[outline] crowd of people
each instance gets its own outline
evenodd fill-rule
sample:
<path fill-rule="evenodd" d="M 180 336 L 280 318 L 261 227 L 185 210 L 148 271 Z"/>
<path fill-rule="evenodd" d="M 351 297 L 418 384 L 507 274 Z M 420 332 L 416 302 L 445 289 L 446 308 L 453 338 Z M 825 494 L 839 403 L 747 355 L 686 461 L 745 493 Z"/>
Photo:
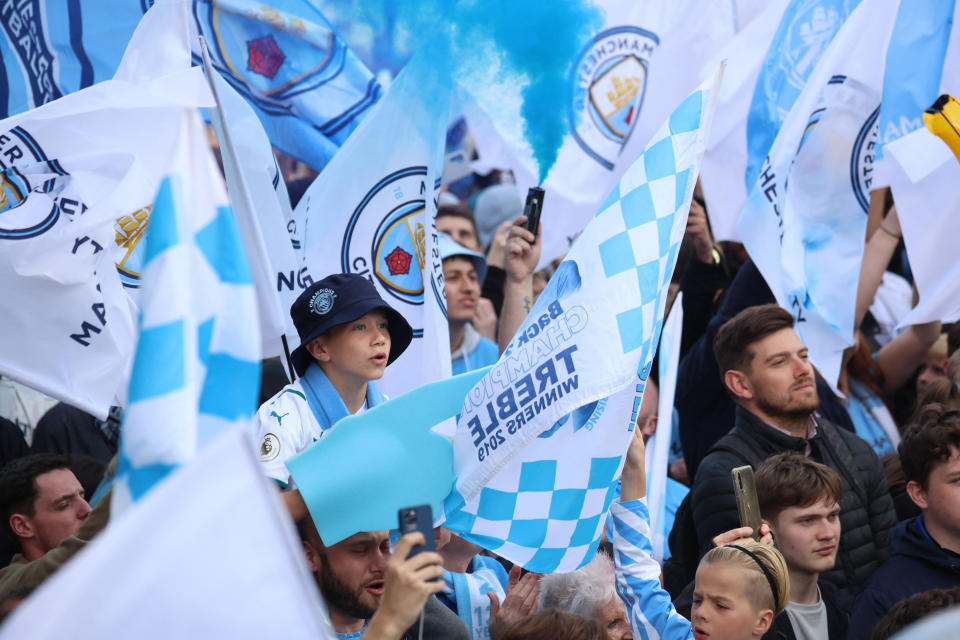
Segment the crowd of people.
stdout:
<path fill-rule="evenodd" d="M 884 639 L 921 617 L 959 601 L 960 571 L 960 327 L 934 322 L 897 329 L 873 304 L 886 278 L 911 279 L 894 203 L 867 240 L 856 307 L 856 343 L 848 349 L 839 381 L 823 380 L 809 359 L 791 313 L 781 308 L 741 244 L 714 241 L 704 203 L 695 195 L 670 293 L 682 290 L 683 332 L 673 415 L 657 416 L 656 373 L 647 388 L 622 471 L 619 498 L 610 506 L 605 539 L 592 562 L 569 574 L 531 574 L 441 527 L 434 529 L 434 551 L 409 552 L 428 542 L 419 531 L 392 540 L 389 531 L 360 531 L 332 545 L 324 543 L 285 462 L 317 441 L 339 420 L 388 401 L 376 383 L 412 341 L 413 329 L 364 276 L 330 273 L 304 290 L 290 310 L 301 341 L 290 357 L 297 376 L 291 383 L 279 361 L 265 361 L 260 407 L 255 417 L 257 453 L 300 536 L 305 557 L 339 638 L 625 639 L 647 637 L 713 639 Z M 119 409 L 102 421 L 5 378 L 0 380 L 0 501 L 5 532 L 0 571 L 0 621 L 110 523 L 110 491 L 122 418 Z M 540 270 L 540 236 L 527 229 L 520 195 L 509 181 L 486 184 L 480 189 L 442 193 L 436 219 L 454 375 L 494 364 L 551 276 L 551 267 Z M 660 429 L 675 432 L 666 496 L 670 535 L 663 564 L 654 559 L 646 498 L 645 441 Z M 753 466 L 762 527 L 741 527 L 731 469 Z"/>

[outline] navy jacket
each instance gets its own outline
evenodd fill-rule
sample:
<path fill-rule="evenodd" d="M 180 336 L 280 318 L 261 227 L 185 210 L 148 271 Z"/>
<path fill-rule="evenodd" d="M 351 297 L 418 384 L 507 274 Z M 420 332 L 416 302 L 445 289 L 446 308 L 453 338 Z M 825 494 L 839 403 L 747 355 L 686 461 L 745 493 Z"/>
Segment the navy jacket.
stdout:
<path fill-rule="evenodd" d="M 894 528 L 891 539 L 893 554 L 871 577 L 854 603 L 847 640 L 869 640 L 874 626 L 883 618 L 893 605 L 915 594 L 935 588 L 950 588 L 960 586 L 960 555 L 941 548 L 930 536 L 923 524 L 923 515 L 900 523 Z"/>

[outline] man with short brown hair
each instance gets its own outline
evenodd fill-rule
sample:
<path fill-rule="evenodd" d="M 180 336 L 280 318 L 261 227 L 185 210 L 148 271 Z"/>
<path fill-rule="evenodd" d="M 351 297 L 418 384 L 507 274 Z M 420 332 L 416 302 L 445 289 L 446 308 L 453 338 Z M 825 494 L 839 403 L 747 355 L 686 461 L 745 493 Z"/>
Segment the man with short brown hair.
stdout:
<path fill-rule="evenodd" d="M 713 537 L 740 524 L 730 474 L 733 467 L 758 463 L 776 453 L 795 451 L 829 467 L 839 474 L 843 487 L 840 516 L 844 543 L 840 545 L 837 568 L 823 575 L 839 587 L 841 599 L 845 605 L 889 553 L 889 533 L 896 520 L 882 467 L 871 447 L 852 432 L 839 428 L 816 413 L 819 403 L 813 367 L 808 358 L 807 349 L 793 328 L 793 316 L 775 304 L 747 308 L 725 323 L 715 336 L 714 351 L 724 385 L 737 405 L 733 429 L 717 443 L 698 468 L 691 492 L 691 504 L 701 555 L 711 548 Z"/>
<path fill-rule="evenodd" d="M 790 583 L 790 599 L 784 612 L 775 619 L 768 634 L 787 640 L 843 640 L 847 630 L 847 614 L 837 606 L 835 586 L 819 580 L 820 574 L 834 568 L 841 532 L 839 516 L 842 496 L 842 481 L 835 471 L 796 452 L 786 452 L 772 456 L 757 466 L 755 479 L 761 516 L 770 527 L 776 545 L 786 561 Z"/>

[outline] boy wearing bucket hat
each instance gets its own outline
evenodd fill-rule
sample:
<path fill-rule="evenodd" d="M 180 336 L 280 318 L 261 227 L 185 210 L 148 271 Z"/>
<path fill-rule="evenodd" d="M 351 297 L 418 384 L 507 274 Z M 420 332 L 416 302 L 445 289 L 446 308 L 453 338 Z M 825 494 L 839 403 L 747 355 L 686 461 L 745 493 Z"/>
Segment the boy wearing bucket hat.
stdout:
<path fill-rule="evenodd" d="M 413 337 L 412 329 L 402 315 L 386 304 L 370 281 L 356 274 L 335 274 L 322 279 L 304 291 L 292 305 L 290 313 L 302 342 L 292 354 L 293 367 L 300 378 L 287 386 L 260 407 L 256 415 L 260 459 L 267 475 L 286 489 L 291 480 L 285 462 L 316 441 L 339 420 L 381 403 L 386 399 L 373 381 L 382 377 L 385 368 L 404 352 Z"/>
<path fill-rule="evenodd" d="M 497 345 L 490 340 L 479 335 L 471 323 L 481 292 L 480 286 L 486 271 L 486 262 L 482 254 L 471 250 L 457 243 L 447 234 L 439 233 L 438 244 L 443 266 L 444 282 L 451 351 L 451 368 L 454 375 L 463 373 L 496 363 L 500 354 Z"/>

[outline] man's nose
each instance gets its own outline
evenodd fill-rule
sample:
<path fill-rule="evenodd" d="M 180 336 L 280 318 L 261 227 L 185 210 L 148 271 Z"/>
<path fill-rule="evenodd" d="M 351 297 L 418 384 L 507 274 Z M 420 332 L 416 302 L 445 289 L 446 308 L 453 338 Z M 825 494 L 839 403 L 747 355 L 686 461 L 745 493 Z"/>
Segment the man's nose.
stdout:
<path fill-rule="evenodd" d="M 79 502 L 78 513 L 78 518 L 82 520 L 85 519 L 92 510 L 89 504 L 85 499 L 81 498 Z"/>

